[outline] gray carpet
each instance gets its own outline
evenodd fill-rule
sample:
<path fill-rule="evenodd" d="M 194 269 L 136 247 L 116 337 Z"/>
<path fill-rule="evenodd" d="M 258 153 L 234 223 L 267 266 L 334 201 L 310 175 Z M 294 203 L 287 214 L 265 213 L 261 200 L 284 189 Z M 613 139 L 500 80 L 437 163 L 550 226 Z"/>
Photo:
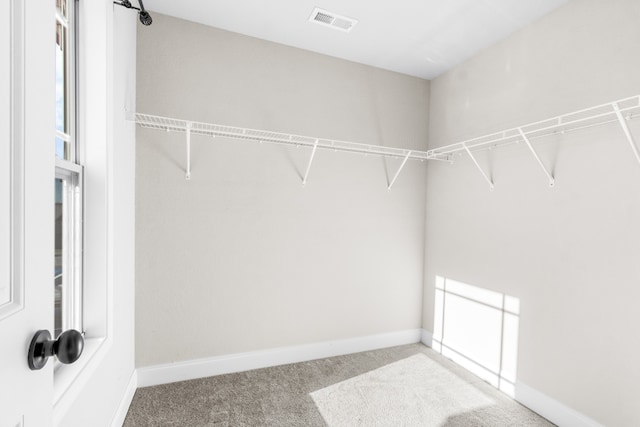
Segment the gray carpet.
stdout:
<path fill-rule="evenodd" d="M 374 426 L 485 426 L 489 427 L 510 426 L 553 426 L 549 422 L 510 399 L 473 375 L 421 344 L 408 345 L 312 361 L 145 388 L 137 390 L 125 421 L 124 427 L 157 426 L 214 426 L 219 427 L 252 426 L 327 426 L 331 427 Z"/>

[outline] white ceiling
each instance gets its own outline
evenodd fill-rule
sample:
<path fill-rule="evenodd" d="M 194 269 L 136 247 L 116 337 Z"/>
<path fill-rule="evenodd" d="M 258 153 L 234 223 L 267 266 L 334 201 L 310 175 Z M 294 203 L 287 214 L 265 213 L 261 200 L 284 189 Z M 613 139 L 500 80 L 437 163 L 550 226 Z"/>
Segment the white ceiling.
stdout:
<path fill-rule="evenodd" d="M 150 10 L 231 31 L 348 60 L 427 79 L 433 78 L 567 2 L 569 0 L 396 0 L 392 1 L 370 0 L 145 0 L 145 6 Z M 357 19 L 358 23 L 349 34 L 307 21 L 316 6 L 337 14 Z"/>

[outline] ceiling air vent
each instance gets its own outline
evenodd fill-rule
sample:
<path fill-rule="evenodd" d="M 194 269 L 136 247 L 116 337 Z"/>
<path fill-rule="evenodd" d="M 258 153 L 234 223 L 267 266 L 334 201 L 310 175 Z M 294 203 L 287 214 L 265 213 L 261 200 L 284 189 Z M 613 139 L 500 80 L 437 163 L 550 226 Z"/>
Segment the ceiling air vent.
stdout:
<path fill-rule="evenodd" d="M 341 31 L 348 32 L 356 25 L 358 21 L 352 18 L 347 17 L 336 14 L 316 7 L 309 18 L 309 22 L 313 22 L 336 29 Z"/>

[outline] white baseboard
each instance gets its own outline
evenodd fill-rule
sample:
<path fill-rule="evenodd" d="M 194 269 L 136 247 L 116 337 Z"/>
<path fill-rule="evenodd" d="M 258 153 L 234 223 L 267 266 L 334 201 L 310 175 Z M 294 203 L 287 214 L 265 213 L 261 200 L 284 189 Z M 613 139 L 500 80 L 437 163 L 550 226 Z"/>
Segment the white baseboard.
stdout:
<path fill-rule="evenodd" d="M 515 387 L 515 399 L 522 404 L 560 427 L 603 427 L 603 425 L 577 411 L 525 384 L 518 381 Z"/>
<path fill-rule="evenodd" d="M 422 329 L 415 329 L 355 338 L 331 341 L 219 356 L 208 358 L 138 368 L 134 373 L 112 423 L 112 427 L 120 427 L 123 423 L 137 387 L 144 387 L 249 370 L 300 362 L 341 355 L 419 342 L 432 347 L 432 332 Z M 517 382 L 515 389 L 515 399 L 525 406 L 561 427 L 603 427 L 603 425 L 556 400 L 521 382 Z"/>
<path fill-rule="evenodd" d="M 137 379 L 138 387 L 144 387 L 218 375 L 317 359 L 395 346 L 420 342 L 422 338 L 422 329 L 414 329 L 376 335 L 302 345 L 226 355 L 208 358 L 137 368 Z"/>
<path fill-rule="evenodd" d="M 422 329 L 421 332 L 421 342 L 425 345 L 430 348 L 432 348 L 433 335 L 432 332 Z"/>
<path fill-rule="evenodd" d="M 112 421 L 111 427 L 122 427 L 136 390 L 138 386 L 137 374 L 137 370 L 134 370 L 120 403 Z"/>
<path fill-rule="evenodd" d="M 515 388 L 515 400 L 557 425 L 561 427 L 603 427 L 603 425 L 577 411 L 533 388 L 517 380 Z M 429 331 L 423 329 L 421 335 L 421 342 L 432 349 L 433 342 L 433 334 Z"/>

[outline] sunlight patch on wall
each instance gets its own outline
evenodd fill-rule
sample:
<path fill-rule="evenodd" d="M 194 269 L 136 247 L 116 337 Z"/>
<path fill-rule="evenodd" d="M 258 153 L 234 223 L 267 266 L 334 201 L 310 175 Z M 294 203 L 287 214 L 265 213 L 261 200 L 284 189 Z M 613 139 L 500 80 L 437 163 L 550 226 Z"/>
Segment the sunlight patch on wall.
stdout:
<path fill-rule="evenodd" d="M 520 302 L 517 298 L 442 277 L 436 276 L 433 344 L 432 348 L 449 358 L 512 397 L 514 396 L 517 367 L 517 355 Z"/>

